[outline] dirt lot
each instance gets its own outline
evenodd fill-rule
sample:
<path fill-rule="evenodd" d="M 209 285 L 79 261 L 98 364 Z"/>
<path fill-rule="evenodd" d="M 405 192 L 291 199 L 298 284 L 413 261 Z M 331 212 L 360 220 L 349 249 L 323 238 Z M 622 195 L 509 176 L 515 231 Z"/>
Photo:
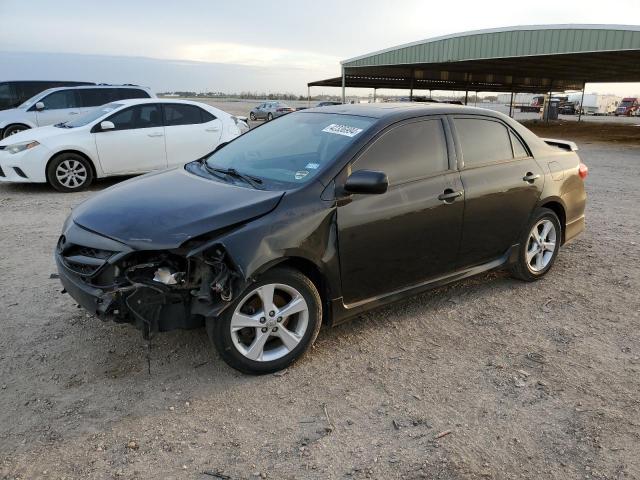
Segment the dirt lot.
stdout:
<path fill-rule="evenodd" d="M 73 206 L 114 182 L 101 182 L 89 192 L 67 195 L 55 193 L 45 186 L 0 186 L 0 478 L 63 478 L 310 479 L 477 479 L 481 478 L 572 479 L 640 479 L 640 214 L 640 147 L 597 143 L 579 139 L 582 157 L 590 168 L 587 232 L 562 250 L 554 270 L 539 284 L 520 283 L 497 271 L 381 309 L 340 327 L 322 331 L 312 352 L 281 376 L 248 377 L 229 369 L 211 349 L 204 331 L 175 332 L 159 336 L 151 351 L 151 374 L 147 373 L 146 347 L 139 334 L 128 327 L 102 323 L 76 307 L 51 274 L 54 270 L 52 251 L 63 221 Z"/>

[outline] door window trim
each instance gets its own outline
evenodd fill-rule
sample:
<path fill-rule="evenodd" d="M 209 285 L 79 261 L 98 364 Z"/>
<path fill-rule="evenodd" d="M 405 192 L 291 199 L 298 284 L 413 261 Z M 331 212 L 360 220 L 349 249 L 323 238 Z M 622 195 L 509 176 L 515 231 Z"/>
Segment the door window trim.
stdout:
<path fill-rule="evenodd" d="M 144 129 L 149 128 L 164 128 L 164 123 L 161 116 L 161 121 L 159 125 L 153 126 L 126 128 L 119 129 L 117 128 L 103 131 L 100 127 L 100 124 L 105 121 L 111 121 L 111 118 L 125 111 L 133 109 L 151 105 L 156 107 L 160 111 L 160 115 L 162 115 L 162 110 L 160 107 L 161 103 L 142 103 L 123 108 L 115 112 L 111 113 L 108 117 L 104 118 L 95 124 L 91 129 L 91 133 L 104 133 L 120 131 L 127 131 Z"/>
<path fill-rule="evenodd" d="M 498 118 L 484 115 L 462 114 L 448 114 L 448 123 L 450 127 L 455 147 L 456 154 L 458 161 L 458 171 L 469 170 L 485 167 L 493 165 L 499 165 L 533 158 L 530 148 L 517 132 L 507 124 Z M 501 160 L 494 160 L 485 162 L 471 166 L 464 165 L 464 153 L 461 148 L 460 137 L 455 126 L 455 119 L 471 119 L 496 122 L 506 128 L 513 158 Z M 525 157 L 515 157 L 515 153 L 511 137 L 513 134 L 520 141 L 528 155 Z"/>

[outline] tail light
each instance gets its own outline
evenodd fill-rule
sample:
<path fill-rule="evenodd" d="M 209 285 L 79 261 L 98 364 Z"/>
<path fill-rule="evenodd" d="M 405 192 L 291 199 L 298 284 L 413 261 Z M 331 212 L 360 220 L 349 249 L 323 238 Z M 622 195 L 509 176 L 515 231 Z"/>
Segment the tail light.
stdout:
<path fill-rule="evenodd" d="M 580 162 L 578 172 L 580 177 L 584 180 L 588 175 L 588 168 L 584 163 Z"/>

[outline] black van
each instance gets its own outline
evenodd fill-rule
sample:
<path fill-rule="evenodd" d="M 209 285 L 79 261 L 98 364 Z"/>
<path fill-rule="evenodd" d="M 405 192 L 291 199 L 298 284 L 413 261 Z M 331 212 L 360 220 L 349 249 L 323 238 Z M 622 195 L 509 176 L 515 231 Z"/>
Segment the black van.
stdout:
<path fill-rule="evenodd" d="M 4 81 L 0 83 L 0 110 L 4 110 L 14 108 L 35 95 L 47 89 L 51 88 L 69 86 L 96 85 L 92 82 L 62 81 Z"/>

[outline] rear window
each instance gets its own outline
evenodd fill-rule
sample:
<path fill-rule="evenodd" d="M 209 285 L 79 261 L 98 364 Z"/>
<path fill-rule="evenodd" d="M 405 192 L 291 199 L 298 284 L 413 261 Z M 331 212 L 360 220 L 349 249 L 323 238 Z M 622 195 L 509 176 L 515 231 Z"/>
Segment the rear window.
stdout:
<path fill-rule="evenodd" d="M 114 96 L 112 90 L 113 89 L 101 89 L 98 88 L 94 89 L 79 89 L 78 92 L 80 96 L 82 103 L 82 107 L 95 107 L 99 106 L 104 105 L 112 101 Z"/>
<path fill-rule="evenodd" d="M 457 135 L 461 148 L 465 168 L 483 164 L 513 159 L 513 155 L 510 137 L 507 129 L 502 123 L 495 121 L 477 118 L 455 118 L 454 122 Z"/>

